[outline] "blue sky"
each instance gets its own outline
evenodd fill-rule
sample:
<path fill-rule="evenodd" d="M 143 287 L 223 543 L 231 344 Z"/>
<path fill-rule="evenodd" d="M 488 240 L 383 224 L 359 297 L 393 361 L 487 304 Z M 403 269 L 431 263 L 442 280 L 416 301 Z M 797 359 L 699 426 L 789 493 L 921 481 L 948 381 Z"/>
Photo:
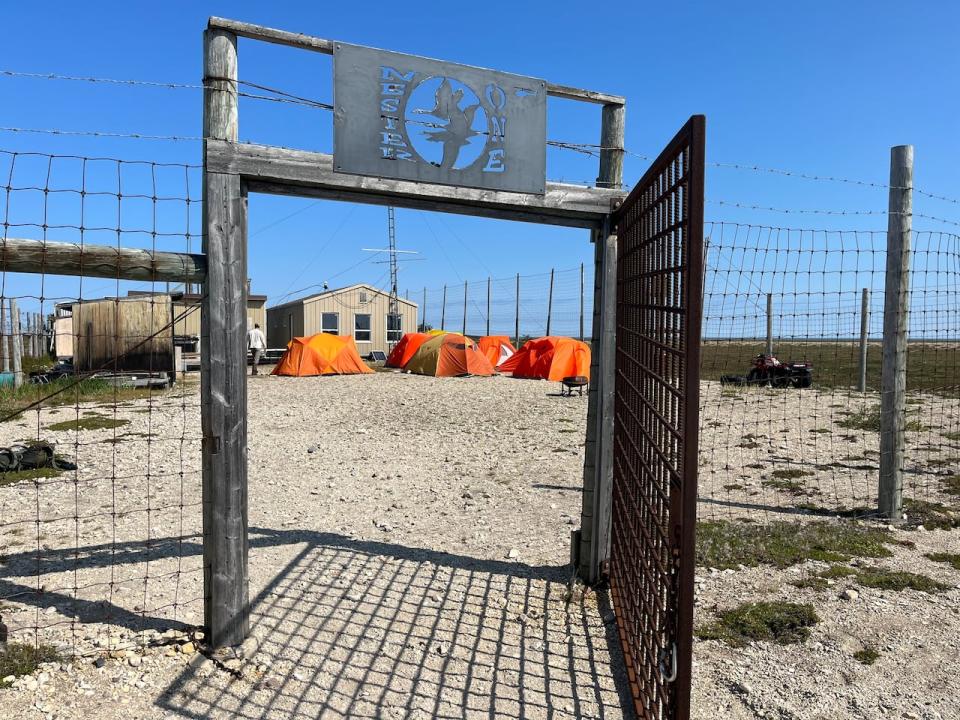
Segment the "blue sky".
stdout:
<path fill-rule="evenodd" d="M 0 69 L 195 84 L 201 81 L 202 31 L 209 15 L 220 15 L 294 31 L 540 77 L 555 82 L 627 96 L 627 146 L 634 154 L 654 156 L 691 113 L 705 113 L 708 121 L 708 161 L 738 163 L 886 183 L 890 145 L 912 143 L 916 149 L 916 186 L 942 195 L 959 196 L 960 143 L 956 131 L 960 99 L 954 88 L 960 69 L 954 38 L 960 11 L 954 3 L 937 2 L 914 6 L 876 0 L 857 2 L 763 3 L 759 2 L 623 3 L 606 9 L 574 2 L 535 2 L 493 6 L 455 4 L 186 2 L 13 4 L 5 10 Z M 276 298 L 311 284 L 383 283 L 386 266 L 364 261 L 363 247 L 382 247 L 386 241 L 385 208 L 254 195 L 250 201 L 250 272 L 255 290 Z M 549 267 L 572 268 L 592 258 L 585 231 L 398 210 L 399 247 L 420 250 L 425 260 L 404 265 L 400 289 L 549 271 Z M 0 126 L 190 136 L 201 133 L 201 93 L 196 91 L 63 82 L 0 76 Z M 791 215 L 734 208 L 719 201 L 783 208 L 885 211 L 886 190 L 829 182 L 817 182 L 713 166 L 708 170 L 707 219 L 810 228 L 884 229 L 884 216 Z M 332 69 L 330 57 L 241 39 L 240 78 L 319 100 L 332 99 Z M 243 99 L 240 117 L 240 139 L 322 151 L 331 150 L 332 117 L 328 111 Z M 186 163 L 200 162 L 200 143 L 76 137 L 0 132 L 0 148 Z M 548 138 L 595 144 L 599 133 L 599 107 L 551 99 L 548 109 Z M 548 178 L 582 182 L 596 177 L 595 159 L 553 148 L 548 153 Z M 915 211 L 957 221 L 960 205 L 918 197 Z M 630 154 L 625 165 L 628 183 L 640 177 L 648 161 Z M 17 213 L 41 212 L 21 193 L 14 193 Z M 917 218 L 915 227 L 956 232 L 955 226 Z M 82 295 L 109 291 L 110 283 L 86 280 Z M 159 212 L 177 214 L 170 227 L 184 220 L 185 210 L 173 202 Z M 44 170 L 20 165 L 18 179 L 43 177 Z M 76 209 L 65 204 L 47 211 L 75 219 Z M 171 189 L 183 182 L 170 173 L 159 181 Z M 126 213 L 125 218 L 149 217 L 148 207 Z M 1 186 L 9 169 L 0 157 Z M 199 200 L 199 182 L 194 181 L 190 195 Z M 132 173 L 128 183 L 150 182 Z M 191 231 L 199 231 L 198 206 Z M 76 171 L 63 168 L 64 183 Z"/>

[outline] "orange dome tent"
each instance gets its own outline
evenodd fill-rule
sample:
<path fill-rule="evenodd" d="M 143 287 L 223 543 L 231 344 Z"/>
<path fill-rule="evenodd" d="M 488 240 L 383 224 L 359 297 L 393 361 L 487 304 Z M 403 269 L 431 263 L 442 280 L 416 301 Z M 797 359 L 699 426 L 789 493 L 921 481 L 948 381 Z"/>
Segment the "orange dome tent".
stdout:
<path fill-rule="evenodd" d="M 516 353 L 516 349 L 512 344 L 508 336 L 483 336 L 478 341 L 478 345 L 480 350 L 487 358 L 491 364 L 495 368 L 501 363 Z"/>
<path fill-rule="evenodd" d="M 403 368 L 416 351 L 421 345 L 433 336 L 426 333 L 405 333 L 389 354 L 385 363 L 385 367 Z"/>
<path fill-rule="evenodd" d="M 540 378 L 558 382 L 567 377 L 582 376 L 589 379 L 591 358 L 590 347 L 585 343 L 568 337 L 548 336 L 527 341 L 519 351 L 500 364 L 497 369 L 501 372 L 512 372 L 515 378 Z"/>
<path fill-rule="evenodd" d="M 449 377 L 467 375 L 493 375 L 493 367 L 472 340 L 461 335 L 453 333 L 433 336 L 421 344 L 406 363 L 404 369 L 412 373 L 440 377 Z"/>
<path fill-rule="evenodd" d="M 289 342 L 286 351 L 273 371 L 272 375 L 299 376 L 307 376 L 345 374 L 361 374 L 374 372 L 361 360 L 352 336 L 338 336 L 326 333 L 322 333 L 307 337 L 297 337 Z"/>

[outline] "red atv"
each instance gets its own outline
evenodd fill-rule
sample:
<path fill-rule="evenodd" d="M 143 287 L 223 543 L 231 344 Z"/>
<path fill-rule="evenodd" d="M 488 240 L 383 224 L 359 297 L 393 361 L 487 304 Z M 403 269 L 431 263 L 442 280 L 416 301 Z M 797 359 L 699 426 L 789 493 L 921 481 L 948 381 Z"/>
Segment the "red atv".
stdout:
<path fill-rule="evenodd" d="M 781 363 L 774 355 L 759 354 L 753 360 L 753 366 L 747 375 L 746 383 L 779 388 L 809 388 L 812 384 L 812 363 L 806 361 Z"/>

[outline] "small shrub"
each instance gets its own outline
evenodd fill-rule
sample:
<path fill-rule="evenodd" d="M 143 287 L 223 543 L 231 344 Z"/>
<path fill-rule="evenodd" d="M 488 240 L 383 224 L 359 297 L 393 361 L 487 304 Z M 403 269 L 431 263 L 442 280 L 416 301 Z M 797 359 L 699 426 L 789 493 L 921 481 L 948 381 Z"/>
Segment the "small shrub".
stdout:
<path fill-rule="evenodd" d="M 743 604 L 733 609 L 719 613 L 718 621 L 702 627 L 697 634 L 701 639 L 716 639 L 735 647 L 742 647 L 754 641 L 766 641 L 784 645 L 802 642 L 810 636 L 810 627 L 820 621 L 812 605 L 783 602 L 758 602 Z"/>
<path fill-rule="evenodd" d="M 50 425 L 47 429 L 53 431 L 70 431 L 110 429 L 120 427 L 129 424 L 129 420 L 123 419 L 111 418 L 98 415 L 61 422 Z"/>
<path fill-rule="evenodd" d="M 44 468 L 30 469 L 0 473 L 0 487 L 15 484 L 21 481 L 56 477 L 62 473 L 59 469 L 46 467 Z"/>
<path fill-rule="evenodd" d="M 853 658 L 862 664 L 867 665 L 873 665 L 880 656 L 880 653 L 876 650 L 870 647 L 867 647 L 854 653 Z"/>
<path fill-rule="evenodd" d="M 940 552 L 936 553 L 929 553 L 924 556 L 935 562 L 945 563 L 951 565 L 955 570 L 960 570 L 960 554 L 952 553 L 945 553 Z"/>
<path fill-rule="evenodd" d="M 0 678 L 11 676 L 17 677 L 30 674 L 36 670 L 40 663 L 49 662 L 58 662 L 60 658 L 53 646 L 42 644 L 36 646 L 13 642 L 9 642 L 5 652 L 0 652 Z"/>
<path fill-rule="evenodd" d="M 955 508 L 949 507 L 940 503 L 909 498 L 904 498 L 904 509 L 907 519 L 903 526 L 906 529 L 913 529 L 921 525 L 927 529 L 951 530 L 960 527 L 960 513 Z"/>

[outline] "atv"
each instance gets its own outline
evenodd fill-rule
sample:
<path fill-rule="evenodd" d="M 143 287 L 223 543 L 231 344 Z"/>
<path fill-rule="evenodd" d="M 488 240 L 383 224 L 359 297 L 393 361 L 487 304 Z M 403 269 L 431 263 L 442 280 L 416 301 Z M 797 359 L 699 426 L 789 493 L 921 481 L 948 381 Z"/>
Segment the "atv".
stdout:
<path fill-rule="evenodd" d="M 753 366 L 746 377 L 726 375 L 720 378 L 722 384 L 771 386 L 777 388 L 808 388 L 812 386 L 813 378 L 813 368 L 812 363 L 805 361 L 789 361 L 782 364 L 774 355 L 758 354 L 752 361 Z"/>

